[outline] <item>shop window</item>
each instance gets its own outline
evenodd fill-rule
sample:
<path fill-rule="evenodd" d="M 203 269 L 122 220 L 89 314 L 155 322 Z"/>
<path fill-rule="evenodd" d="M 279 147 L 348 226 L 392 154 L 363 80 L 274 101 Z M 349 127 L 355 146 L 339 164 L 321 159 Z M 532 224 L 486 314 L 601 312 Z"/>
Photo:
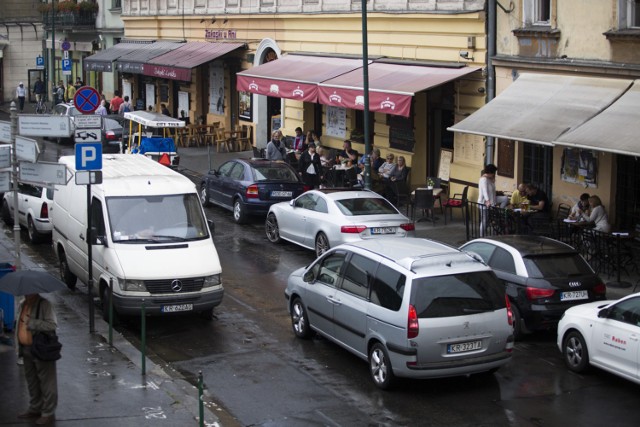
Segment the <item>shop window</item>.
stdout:
<path fill-rule="evenodd" d="M 551 18 L 551 0 L 523 0 L 523 17 L 525 26 L 549 26 Z"/>
<path fill-rule="evenodd" d="M 395 115 L 388 115 L 387 123 L 389 127 L 389 144 L 391 148 L 408 152 L 413 152 L 415 141 L 415 135 L 412 117 L 406 117 Z"/>
<path fill-rule="evenodd" d="M 122 1 L 120 0 L 112 0 L 111 6 L 112 4 L 112 9 L 120 9 Z"/>
<path fill-rule="evenodd" d="M 364 130 L 365 128 L 364 111 L 360 110 L 355 110 L 355 128 L 351 132 L 350 139 L 355 142 L 364 143 Z M 369 130 L 370 142 L 372 142 L 374 135 L 374 114 L 371 112 L 369 112 Z"/>
<path fill-rule="evenodd" d="M 620 29 L 635 28 L 640 28 L 640 0 L 618 0 L 618 14 L 619 20 L 618 24 Z"/>

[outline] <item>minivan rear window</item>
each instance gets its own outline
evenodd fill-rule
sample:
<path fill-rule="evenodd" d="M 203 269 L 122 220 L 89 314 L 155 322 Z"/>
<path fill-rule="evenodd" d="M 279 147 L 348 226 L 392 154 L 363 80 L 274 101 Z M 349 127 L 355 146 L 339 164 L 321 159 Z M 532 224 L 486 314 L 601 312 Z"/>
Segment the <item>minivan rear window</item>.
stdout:
<path fill-rule="evenodd" d="M 524 257 L 524 261 L 529 277 L 534 278 L 564 278 L 573 275 L 589 275 L 593 274 L 591 269 L 582 256 L 576 253 L 573 254 L 570 253 L 566 254 L 555 254 L 551 256 Z"/>
<path fill-rule="evenodd" d="M 431 318 L 464 316 L 476 313 L 499 310 L 506 307 L 504 286 L 492 271 L 479 272 L 414 279 L 411 290 L 411 303 L 415 308 L 419 318 Z"/>

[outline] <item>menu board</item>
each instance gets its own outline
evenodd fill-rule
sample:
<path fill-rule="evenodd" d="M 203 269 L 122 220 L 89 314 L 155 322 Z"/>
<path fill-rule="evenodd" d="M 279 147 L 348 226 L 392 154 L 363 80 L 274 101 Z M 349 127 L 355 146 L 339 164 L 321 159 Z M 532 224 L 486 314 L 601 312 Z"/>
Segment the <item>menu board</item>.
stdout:
<path fill-rule="evenodd" d="M 458 133 L 454 141 L 454 161 L 457 163 L 466 163 L 474 165 L 483 165 L 484 161 L 484 140 L 482 136 L 470 134 Z"/>
<path fill-rule="evenodd" d="M 446 149 L 440 149 L 440 158 L 438 172 L 438 177 L 443 181 L 449 181 L 450 177 L 450 169 L 453 158 L 453 151 Z"/>
<path fill-rule="evenodd" d="M 415 136 L 412 119 L 400 116 L 390 115 L 388 119 L 389 129 L 389 141 L 390 147 L 396 149 L 408 152 L 413 152 L 415 143 Z"/>

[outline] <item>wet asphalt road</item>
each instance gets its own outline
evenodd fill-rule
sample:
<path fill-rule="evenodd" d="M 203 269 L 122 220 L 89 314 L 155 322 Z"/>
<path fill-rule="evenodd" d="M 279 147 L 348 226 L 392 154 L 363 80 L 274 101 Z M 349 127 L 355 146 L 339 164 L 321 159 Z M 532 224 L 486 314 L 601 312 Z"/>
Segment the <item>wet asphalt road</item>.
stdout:
<path fill-rule="evenodd" d="M 369 378 L 366 363 L 323 339 L 297 340 L 292 333 L 283 295 L 288 273 L 314 259 L 312 252 L 288 244 L 272 245 L 266 239 L 260 219 L 241 227 L 233 223 L 230 212 L 213 207 L 206 209 L 207 216 L 216 222 L 215 242 L 223 267 L 225 298 L 211 323 L 194 316 L 152 318 L 147 321 L 147 344 L 152 357 L 176 373 L 194 381 L 199 370 L 203 372 L 208 395 L 225 409 L 219 415 L 223 425 L 296 426 L 301 425 L 354 426 L 374 425 L 469 426 L 552 426 L 568 425 L 589 426 L 635 426 L 640 412 L 640 394 L 636 385 L 596 369 L 585 375 L 572 374 L 564 366 L 555 345 L 555 333 L 535 334 L 516 344 L 513 360 L 494 375 L 483 374 L 469 377 L 418 381 L 402 380 L 392 392 L 378 391 Z M 47 141 L 43 147 L 47 161 L 73 151 L 72 143 L 61 147 Z M 24 248 L 41 259 L 43 264 L 56 264 L 49 244 Z M 139 342 L 140 329 L 137 321 L 129 320 L 119 330 L 134 342 Z M 78 285 L 77 305 L 86 304 L 86 286 Z"/>

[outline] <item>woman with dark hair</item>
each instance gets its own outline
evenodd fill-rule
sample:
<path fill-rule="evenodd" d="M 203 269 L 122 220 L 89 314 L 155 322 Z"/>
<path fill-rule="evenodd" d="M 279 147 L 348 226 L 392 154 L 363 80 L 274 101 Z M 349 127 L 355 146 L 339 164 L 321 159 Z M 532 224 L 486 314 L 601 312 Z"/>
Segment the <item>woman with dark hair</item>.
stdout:
<path fill-rule="evenodd" d="M 322 169 L 320 157 L 316 152 L 316 148 L 315 143 L 312 142 L 307 145 L 307 150 L 301 154 L 298 164 L 299 173 L 302 178 L 304 183 L 314 188 L 318 188 L 322 175 Z"/>

